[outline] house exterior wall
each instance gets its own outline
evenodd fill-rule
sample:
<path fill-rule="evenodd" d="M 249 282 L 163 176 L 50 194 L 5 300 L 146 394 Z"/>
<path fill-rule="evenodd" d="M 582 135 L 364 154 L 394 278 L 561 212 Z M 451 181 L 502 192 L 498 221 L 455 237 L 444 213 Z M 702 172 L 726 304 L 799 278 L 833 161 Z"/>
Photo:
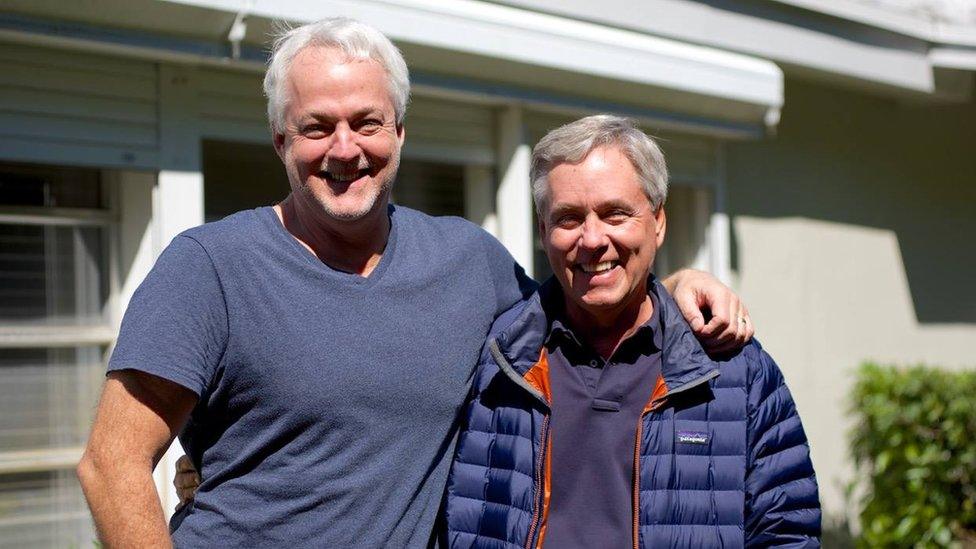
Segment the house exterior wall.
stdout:
<path fill-rule="evenodd" d="M 976 153 L 976 102 L 960 105 L 918 105 L 879 98 L 788 79 L 784 114 L 776 135 L 761 141 L 732 143 L 727 146 L 728 208 L 733 227 L 732 265 L 741 293 L 755 320 L 761 342 L 783 368 L 807 430 L 827 516 L 841 514 L 845 508 L 843 490 L 852 473 L 846 436 L 851 423 L 848 400 L 857 365 L 866 360 L 903 364 L 924 363 L 951 368 L 976 368 L 971 349 L 976 337 L 976 294 L 971 290 L 976 259 L 971 238 L 976 232 Z"/>
<path fill-rule="evenodd" d="M 4 103 L 0 116 L 0 159 L 15 159 L 19 161 L 68 163 L 87 166 L 133 168 L 156 166 L 159 162 L 159 85 L 156 65 L 148 62 L 101 55 L 5 43 L 0 48 L 0 97 Z"/>

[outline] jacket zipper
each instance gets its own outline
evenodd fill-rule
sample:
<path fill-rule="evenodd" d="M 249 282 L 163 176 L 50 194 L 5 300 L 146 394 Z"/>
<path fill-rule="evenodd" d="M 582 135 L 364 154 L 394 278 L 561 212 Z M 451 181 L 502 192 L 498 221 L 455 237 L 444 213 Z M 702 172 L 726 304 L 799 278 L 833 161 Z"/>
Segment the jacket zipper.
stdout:
<path fill-rule="evenodd" d="M 540 453 L 539 458 L 536 464 L 535 477 L 535 481 L 536 491 L 534 495 L 534 508 L 533 515 L 524 549 L 532 549 L 536 532 L 536 529 L 539 525 L 544 495 L 543 465 L 546 458 L 546 449 L 548 445 L 548 431 L 550 416 L 547 414 L 544 419 L 542 427 L 542 435 L 540 445 Z"/>
<path fill-rule="evenodd" d="M 532 549 L 533 541 L 540 519 L 542 505 L 544 497 L 543 467 L 545 462 L 548 445 L 549 429 L 551 410 L 550 405 L 541 394 L 529 387 L 523 377 L 516 373 L 500 349 L 496 339 L 491 339 L 489 343 L 489 349 L 501 371 L 507 376 L 518 386 L 523 388 L 536 399 L 548 410 L 544 418 L 541 430 L 541 443 L 538 463 L 536 463 L 534 483 L 535 489 L 534 498 L 535 506 L 524 549 Z"/>
<path fill-rule="evenodd" d="M 640 471 L 640 447 L 642 435 L 642 429 L 643 419 L 651 410 L 644 412 L 639 416 L 636 433 L 634 457 L 634 466 L 633 507 L 633 549 L 639 549 L 639 493 Z"/>
<path fill-rule="evenodd" d="M 719 375 L 719 372 L 716 370 L 712 372 L 666 393 L 659 399 L 657 403 L 652 403 L 649 409 L 642 412 L 638 420 L 635 442 L 634 461 L 633 512 L 633 549 L 640 549 L 639 544 L 639 510 L 640 456 L 640 448 L 643 422 L 646 415 L 660 408 L 667 399 L 669 397 L 707 382 Z"/>

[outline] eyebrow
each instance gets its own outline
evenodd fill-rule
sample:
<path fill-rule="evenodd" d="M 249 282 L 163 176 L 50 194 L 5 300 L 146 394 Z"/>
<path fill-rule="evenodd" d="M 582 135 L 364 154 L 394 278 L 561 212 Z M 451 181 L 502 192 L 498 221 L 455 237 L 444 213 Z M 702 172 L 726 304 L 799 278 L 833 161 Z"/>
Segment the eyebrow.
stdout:
<path fill-rule="evenodd" d="M 383 114 L 383 111 L 381 107 L 373 105 L 368 105 L 353 112 L 350 118 L 354 120 L 362 118 L 370 115 Z M 313 111 L 305 114 L 299 121 L 302 122 L 313 120 L 319 121 L 320 120 L 332 121 L 335 117 L 329 116 L 321 112 Z"/>
<path fill-rule="evenodd" d="M 564 214 L 571 213 L 578 209 L 566 204 L 558 204 L 551 207 L 549 211 L 548 219 L 553 219 L 560 216 Z"/>
<path fill-rule="evenodd" d="M 627 210 L 633 210 L 633 205 L 618 199 L 611 199 L 598 204 L 596 210 L 600 211 L 617 208 Z M 578 208 L 569 204 L 555 204 L 550 209 L 550 218 L 559 216 L 563 214 L 575 212 Z"/>
<path fill-rule="evenodd" d="M 630 211 L 634 209 L 633 205 L 621 200 L 617 199 L 613 199 L 599 204 L 599 209 L 610 209 L 614 208 L 627 210 Z"/>

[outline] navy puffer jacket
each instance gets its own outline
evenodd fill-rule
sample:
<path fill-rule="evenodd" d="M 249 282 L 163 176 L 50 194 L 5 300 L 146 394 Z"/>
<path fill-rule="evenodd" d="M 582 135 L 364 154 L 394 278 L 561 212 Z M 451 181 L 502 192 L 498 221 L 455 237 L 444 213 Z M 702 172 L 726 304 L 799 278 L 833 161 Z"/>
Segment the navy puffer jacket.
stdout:
<path fill-rule="evenodd" d="M 662 375 L 640 421 L 635 440 L 635 547 L 819 547 L 821 516 L 817 488 L 806 437 L 779 368 L 754 340 L 730 359 L 714 363 L 703 351 L 669 295 L 656 281 L 649 285 L 658 297 L 663 333 Z M 472 399 L 463 416 L 460 438 L 448 485 L 445 518 L 446 546 L 493 549 L 541 547 L 545 534 L 550 479 L 547 454 L 550 393 L 544 344 L 550 323 L 538 294 L 499 317 L 483 352 L 472 390 Z"/>

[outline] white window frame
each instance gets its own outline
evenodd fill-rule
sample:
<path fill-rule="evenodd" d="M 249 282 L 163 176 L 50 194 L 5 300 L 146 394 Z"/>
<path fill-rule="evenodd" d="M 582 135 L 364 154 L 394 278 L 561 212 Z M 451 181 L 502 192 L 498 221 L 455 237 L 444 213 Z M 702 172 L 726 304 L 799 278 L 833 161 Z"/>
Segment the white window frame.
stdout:
<path fill-rule="evenodd" d="M 87 326 L 63 324 L 36 326 L 0 321 L 0 350 L 15 348 L 40 349 L 98 346 L 103 350 L 103 361 L 107 358 L 117 336 L 119 291 L 118 202 L 118 187 L 112 173 L 104 170 L 101 175 L 101 191 L 106 203 L 104 209 L 84 208 L 58 208 L 38 206 L 0 206 L 0 224 L 57 226 L 62 227 L 103 227 L 102 244 L 106 253 L 104 274 L 108 282 L 108 292 L 102 307 L 101 323 Z M 0 475 L 30 472 L 56 471 L 74 468 L 82 456 L 83 446 L 10 451 L 0 450 Z"/>

